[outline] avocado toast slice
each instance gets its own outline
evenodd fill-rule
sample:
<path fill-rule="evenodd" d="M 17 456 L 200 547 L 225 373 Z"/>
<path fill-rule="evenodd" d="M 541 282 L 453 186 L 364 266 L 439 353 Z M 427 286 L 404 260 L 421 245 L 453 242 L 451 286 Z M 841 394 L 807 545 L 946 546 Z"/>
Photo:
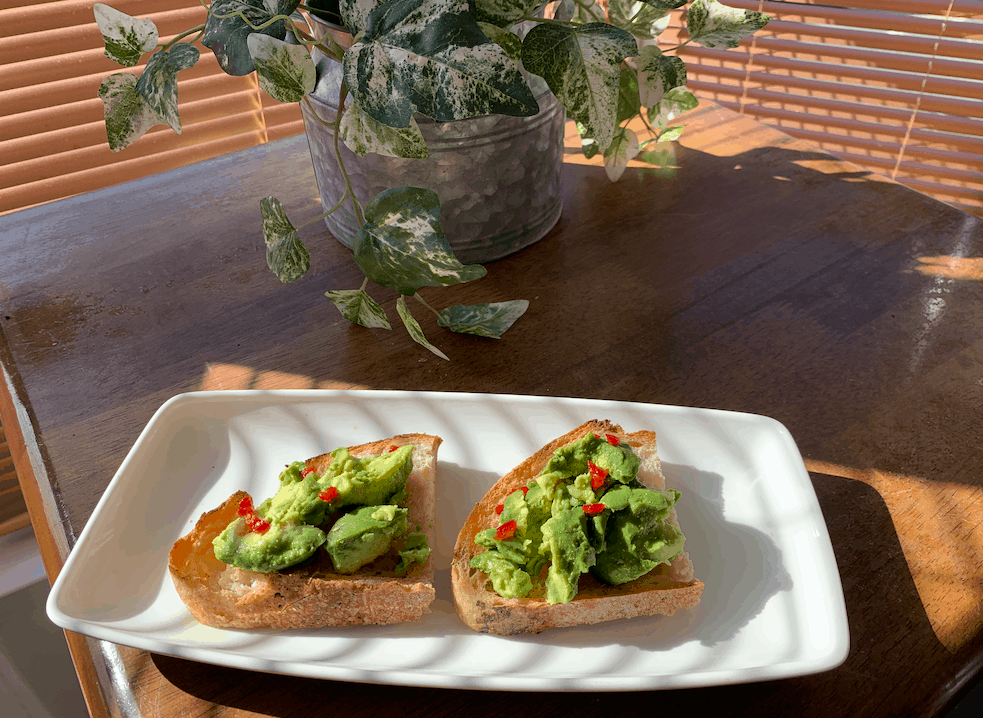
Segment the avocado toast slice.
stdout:
<path fill-rule="evenodd" d="M 676 610 L 691 608 L 699 602 L 704 584 L 695 578 L 693 565 L 684 549 L 674 504 L 680 494 L 667 488 L 656 449 L 656 433 L 647 430 L 629 433 L 610 421 L 591 420 L 551 442 L 500 479 L 475 506 L 460 531 L 454 549 L 451 576 L 455 606 L 464 623 L 478 632 L 509 635 L 645 615 L 672 615 Z M 605 531 L 586 526 L 595 521 L 601 527 L 614 512 L 605 502 L 621 507 L 611 492 L 639 491 L 643 486 L 667 500 L 658 499 L 662 541 L 651 539 L 647 543 L 660 545 L 654 560 L 646 563 L 631 556 L 626 563 L 653 567 L 636 577 L 611 586 L 592 572 L 598 555 L 598 543 L 618 542 L 618 530 L 604 540 Z M 582 466 L 584 456 L 569 456 L 588 444 L 597 452 L 600 443 L 590 435 L 626 449 L 623 455 L 634 454 L 631 479 L 595 466 L 577 482 L 570 478 L 554 482 L 564 464 Z M 549 501 L 531 499 L 542 485 L 550 492 L 556 528 L 551 528 L 548 521 L 537 531 L 531 518 L 537 505 L 550 507 Z M 591 546 L 558 545 L 557 536 L 577 533 L 579 525 L 593 536 Z M 570 586 L 550 567 L 552 563 L 572 564 Z M 563 493 L 552 491 L 554 483 L 566 483 Z M 546 557 L 536 557 L 537 544 Z M 581 496 L 580 504 L 570 493 Z M 615 464 L 598 458 L 598 463 Z M 614 478 L 628 482 L 621 486 Z"/>
<path fill-rule="evenodd" d="M 308 561 L 282 570 L 267 572 L 243 569 L 217 559 L 212 542 L 240 516 L 246 492 L 237 492 L 216 508 L 203 514 L 192 531 L 177 541 L 169 553 L 169 571 L 178 594 L 194 617 L 205 625 L 223 628 L 308 628 L 339 625 L 384 624 L 420 620 L 435 598 L 433 556 L 404 568 L 399 557 L 400 539 L 396 539 L 389 551 L 351 573 L 338 572 L 324 548 L 319 548 Z M 406 522 L 412 532 L 417 526 L 432 547 L 434 539 L 435 473 L 440 437 L 421 434 L 408 434 L 347 448 L 352 457 L 378 456 L 401 446 L 412 445 L 412 467 L 397 503 L 406 512 Z M 323 454 L 303 462 L 307 468 L 323 474 L 332 460 L 332 454 Z"/>

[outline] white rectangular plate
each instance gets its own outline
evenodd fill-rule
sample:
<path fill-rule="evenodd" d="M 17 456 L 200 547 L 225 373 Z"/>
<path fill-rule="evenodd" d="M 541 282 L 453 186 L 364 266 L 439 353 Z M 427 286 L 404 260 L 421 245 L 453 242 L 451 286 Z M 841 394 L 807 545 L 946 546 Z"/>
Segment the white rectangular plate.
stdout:
<path fill-rule="evenodd" d="M 721 411 L 634 403 L 527 396 L 376 391 L 225 391 L 182 394 L 165 403 L 148 423 L 99 502 L 50 593 L 47 615 L 62 628 L 153 652 L 245 669 L 329 679 L 420 686 L 542 691 L 635 690 L 704 686 L 797 676 L 834 668 L 847 658 L 849 639 L 844 599 L 828 533 L 813 487 L 791 435 L 780 423 L 766 417 Z M 418 623 L 287 631 L 209 629 L 192 618 L 175 592 L 166 567 L 169 548 L 201 515 L 241 488 L 260 498 L 274 494 L 282 466 L 335 448 L 413 432 L 436 434 L 445 439 L 438 454 L 436 597 L 431 613 Z M 677 511 L 698 576 L 706 585 L 699 607 L 670 616 L 632 619 L 508 638 L 474 633 L 463 625 L 453 607 L 449 569 L 456 534 L 474 504 L 498 478 L 546 443 L 591 418 L 610 419 L 629 431 L 654 429 L 668 482 L 683 493 Z"/>

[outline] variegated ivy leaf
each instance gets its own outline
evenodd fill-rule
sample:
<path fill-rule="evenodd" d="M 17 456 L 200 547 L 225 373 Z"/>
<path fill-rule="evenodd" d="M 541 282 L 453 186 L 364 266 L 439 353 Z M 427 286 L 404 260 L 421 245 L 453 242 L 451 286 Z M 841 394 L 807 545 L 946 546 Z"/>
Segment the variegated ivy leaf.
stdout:
<path fill-rule="evenodd" d="M 569 116 L 585 124 L 603 150 L 610 146 L 617 128 L 617 103 L 621 73 L 621 64 L 624 59 L 637 53 L 636 41 L 629 33 L 605 23 L 589 23 L 578 27 L 549 24 L 538 25 L 531 30 L 523 41 L 522 61 L 526 70 L 541 76 L 566 109 Z"/>
<path fill-rule="evenodd" d="M 615 182 L 619 180 L 627 166 L 628 162 L 639 154 L 639 141 L 635 132 L 628 128 L 619 127 L 612 143 L 604 155 L 604 165 L 606 173 L 611 182 Z"/>
<path fill-rule="evenodd" d="M 300 0 L 213 0 L 209 8 L 209 12 L 201 42 L 212 51 L 221 67 L 227 74 L 239 76 L 251 73 L 255 68 L 247 43 L 248 36 L 256 32 L 283 40 L 286 35 L 286 25 L 284 20 L 277 20 L 266 26 L 277 15 L 290 16 L 300 3 Z"/>
<path fill-rule="evenodd" d="M 622 67 L 620 80 L 617 111 L 617 121 L 619 125 L 626 120 L 631 118 L 638 114 L 641 105 L 637 73 L 626 67 Z"/>
<path fill-rule="evenodd" d="M 161 50 L 153 54 L 148 61 L 136 85 L 136 89 L 161 120 L 167 124 L 177 133 L 181 133 L 182 128 L 178 110 L 178 98 L 177 75 L 179 71 L 193 67 L 199 59 L 199 50 L 189 43 L 178 43 L 166 51 Z"/>
<path fill-rule="evenodd" d="M 662 10 L 667 12 L 681 7 L 686 4 L 690 0 L 644 0 L 645 3 L 657 9 Z"/>
<path fill-rule="evenodd" d="M 591 136 L 591 131 L 582 122 L 576 121 L 575 125 L 581 140 L 582 150 L 585 157 L 589 159 L 596 155 L 600 148 L 599 147 L 596 140 Z"/>
<path fill-rule="evenodd" d="M 609 21 L 615 26 L 625 30 L 637 38 L 644 38 L 649 39 L 657 37 L 667 28 L 670 20 L 669 10 L 661 9 L 640 0 L 609 0 L 608 9 Z"/>
<path fill-rule="evenodd" d="M 303 276 L 310 269 L 310 254 L 298 235 L 297 229 L 293 226 L 279 200 L 272 196 L 260 200 L 267 261 L 269 267 L 283 283 L 293 282 Z"/>
<path fill-rule="evenodd" d="M 648 118 L 651 123 L 661 128 L 668 124 L 674 118 L 698 106 L 698 99 L 684 87 L 677 87 L 667 92 L 662 100 L 648 110 Z"/>
<path fill-rule="evenodd" d="M 637 67 L 640 98 L 641 105 L 647 108 L 651 108 L 661 101 L 666 92 L 674 88 L 684 86 L 687 81 L 685 63 L 678 57 L 664 55 L 656 46 L 646 46 L 641 48 L 639 56 L 635 60 Z"/>
<path fill-rule="evenodd" d="M 539 5 L 543 4 L 543 0 L 474 0 L 477 17 L 479 21 L 505 28 L 513 24 L 524 16 L 528 15 Z"/>
<path fill-rule="evenodd" d="M 513 61 L 518 62 L 521 60 L 521 52 L 522 42 L 520 38 L 510 31 L 489 23 L 479 21 L 478 25 L 482 32 L 491 40 L 501 47 Z"/>
<path fill-rule="evenodd" d="M 284 102 L 298 102 L 313 90 L 316 82 L 316 72 L 314 63 L 306 47 L 302 45 L 293 45 L 261 33 L 253 33 L 247 37 L 247 46 L 255 66 L 260 87 L 275 99 Z"/>
<path fill-rule="evenodd" d="M 577 11 L 578 6 L 575 0 L 560 0 L 555 6 L 553 12 L 553 19 L 562 22 L 566 22 L 572 20 Z"/>
<path fill-rule="evenodd" d="M 762 28 L 771 20 L 770 16 L 760 12 L 735 8 L 724 5 L 716 0 L 695 0 L 688 10 L 686 17 L 687 29 L 693 42 L 709 48 L 736 48 L 742 39 Z"/>
<path fill-rule="evenodd" d="M 116 73 L 105 78 L 100 85 L 98 93 L 104 104 L 105 123 L 109 147 L 113 152 L 117 152 L 131 144 L 142 136 L 152 127 L 163 122 L 136 90 L 137 77 L 129 73 Z"/>
<path fill-rule="evenodd" d="M 363 38 L 347 50 L 344 56 L 344 78 L 351 94 L 366 112 L 381 122 L 392 127 L 406 127 L 414 111 L 418 111 L 438 121 L 452 120 L 491 114 L 530 116 L 539 113 L 538 104 L 516 65 L 498 45 L 488 39 L 478 27 L 470 0 L 390 0 L 370 13 Z"/>
<path fill-rule="evenodd" d="M 345 319 L 362 326 L 369 328 L 378 328 L 391 329 L 391 325 L 383 307 L 374 300 L 362 289 L 356 290 L 334 290 L 326 292 L 325 296 L 331 300 Z"/>
<path fill-rule="evenodd" d="M 516 320 L 524 314 L 530 304 L 527 300 L 513 300 L 504 302 L 482 303 L 471 305 L 453 305 L 442 310 L 438 316 L 438 325 L 449 329 L 454 332 L 468 334 L 497 339 L 514 324 Z"/>
<path fill-rule="evenodd" d="M 105 54 L 108 58 L 125 67 L 136 66 L 143 54 L 151 51 L 156 47 L 158 40 L 158 30 L 153 20 L 134 18 L 102 3 L 95 3 L 93 7 L 94 16 L 104 40 Z"/>
<path fill-rule="evenodd" d="M 684 128 L 681 126 L 675 126 L 673 127 L 669 127 L 658 134 L 657 141 L 660 142 L 676 141 L 681 135 Z"/>
<path fill-rule="evenodd" d="M 357 102 L 352 102 L 346 109 L 341 118 L 339 132 L 339 137 L 351 151 L 360 156 L 372 153 L 393 157 L 422 159 L 428 156 L 428 149 L 424 138 L 415 119 L 411 119 L 408 126 L 404 128 L 392 128 L 377 121 L 361 109 Z"/>
<path fill-rule="evenodd" d="M 410 313 L 405 301 L 405 296 L 401 295 L 397 300 L 397 311 L 407 330 L 411 337 L 418 343 L 423 346 L 436 355 L 444 359 L 449 361 L 448 356 L 428 341 L 425 336 L 420 325 Z"/>
<path fill-rule="evenodd" d="M 388 0 L 340 0 L 339 4 L 340 8 L 340 12 L 343 24 L 353 36 L 357 34 L 366 28 L 369 14 L 376 8 L 385 3 Z"/>
<path fill-rule="evenodd" d="M 382 191 L 364 208 L 365 223 L 359 230 L 353 242 L 354 259 L 367 277 L 378 284 L 389 287 L 404 295 L 413 295 L 422 286 L 447 286 L 466 282 L 483 277 L 487 271 L 480 265 L 464 265 L 455 257 L 439 223 L 440 209 L 437 193 L 421 188 L 401 187 Z"/>

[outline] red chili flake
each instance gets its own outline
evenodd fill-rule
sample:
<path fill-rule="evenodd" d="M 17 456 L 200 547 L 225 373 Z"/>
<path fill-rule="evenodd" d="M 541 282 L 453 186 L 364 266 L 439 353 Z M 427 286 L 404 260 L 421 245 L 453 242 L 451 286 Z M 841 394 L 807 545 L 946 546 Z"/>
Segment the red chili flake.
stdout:
<path fill-rule="evenodd" d="M 595 489 L 599 488 L 603 485 L 605 480 L 609 473 L 608 470 L 598 466 L 592 461 L 588 460 L 588 466 L 591 479 L 591 487 Z"/>
<path fill-rule="evenodd" d="M 332 486 L 326 489 L 319 492 L 318 496 L 322 501 L 329 502 L 338 496 L 339 491 L 336 487 Z"/>
<path fill-rule="evenodd" d="M 256 514 L 251 514 L 245 518 L 247 526 L 250 530 L 261 534 L 266 532 L 270 527 L 270 523 L 266 520 Z"/>
<path fill-rule="evenodd" d="M 499 515 L 503 512 L 504 508 L 504 504 L 500 504 L 495 507 L 494 511 L 496 515 Z"/>
<path fill-rule="evenodd" d="M 388 453 L 391 453 L 396 451 L 399 447 L 395 445 L 388 449 Z"/>
<path fill-rule="evenodd" d="M 603 503 L 596 503 L 592 504 L 587 504 L 583 506 L 583 510 L 585 514 L 592 515 L 600 513 L 604 510 L 605 507 Z"/>
<path fill-rule="evenodd" d="M 237 512 L 239 516 L 247 516 L 253 513 L 253 506 L 251 498 L 249 496 L 245 496 L 240 502 L 238 506 Z"/>
<path fill-rule="evenodd" d="M 300 472 L 301 476 L 304 478 L 315 472 L 315 468 L 307 467 Z"/>
<path fill-rule="evenodd" d="M 528 495 L 529 487 L 527 486 L 523 486 L 519 489 L 522 491 L 524 497 Z"/>
<path fill-rule="evenodd" d="M 517 522 L 514 520 L 510 520 L 499 526 L 496 532 L 495 537 L 496 540 L 501 540 L 511 538 L 515 533 L 517 529 Z"/>
<path fill-rule="evenodd" d="M 614 446 L 618 446 L 620 443 L 619 438 L 614 435 L 610 434 L 606 434 L 605 437 L 608 443 Z"/>

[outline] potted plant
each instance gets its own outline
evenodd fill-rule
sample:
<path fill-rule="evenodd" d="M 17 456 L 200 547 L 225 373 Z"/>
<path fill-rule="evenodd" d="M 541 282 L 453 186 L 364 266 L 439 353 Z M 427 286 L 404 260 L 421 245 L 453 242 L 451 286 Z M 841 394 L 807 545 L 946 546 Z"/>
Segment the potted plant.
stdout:
<path fill-rule="evenodd" d="M 429 151 L 417 118 L 440 123 L 495 116 L 526 118 L 542 112 L 529 81 L 541 79 L 577 126 L 585 156 L 602 155 L 609 178 L 616 182 L 632 158 L 650 159 L 647 146 L 677 139 L 681 130 L 671 120 L 698 104 L 687 88 L 684 61 L 661 51 L 652 41 L 667 25 L 670 11 L 685 7 L 689 41 L 709 47 L 733 47 L 770 20 L 765 14 L 728 7 L 714 0 L 562 0 L 544 6 L 537 0 L 211 0 L 206 22 L 160 45 L 156 25 L 97 3 L 93 10 L 105 41 L 106 55 L 123 66 L 133 67 L 151 52 L 141 76 L 123 72 L 108 76 L 98 90 L 104 103 L 108 142 L 114 152 L 128 146 L 156 124 L 167 124 L 180 133 L 176 76 L 199 61 L 198 41 L 213 52 L 227 74 L 257 73 L 260 87 L 280 102 L 302 102 L 309 134 L 313 123 L 328 127 L 338 179 L 333 201 L 323 201 L 325 212 L 305 225 L 330 217 L 343 207 L 354 216 L 353 257 L 366 278 L 360 289 L 332 290 L 325 293 L 345 318 L 363 326 L 392 329 L 384 309 L 365 292 L 369 280 L 397 291 L 397 312 L 412 338 L 441 357 L 448 358 L 425 338 L 405 299 L 413 296 L 437 315 L 437 324 L 456 332 L 499 338 L 527 308 L 522 299 L 433 310 L 417 290 L 472 281 L 487 273 L 481 264 L 463 264 L 454 254 L 441 226 L 441 198 L 430 188 L 401 186 L 399 179 L 367 200 L 355 193 L 341 148 L 348 147 L 347 163 L 356 155 L 422 159 Z M 269 267 L 283 283 L 295 281 L 310 269 L 310 256 L 278 198 L 270 196 L 259 201 Z M 315 91 L 330 72 L 338 76 L 331 122 L 314 112 Z M 643 139 L 628 125 L 640 121 L 649 135 Z"/>

